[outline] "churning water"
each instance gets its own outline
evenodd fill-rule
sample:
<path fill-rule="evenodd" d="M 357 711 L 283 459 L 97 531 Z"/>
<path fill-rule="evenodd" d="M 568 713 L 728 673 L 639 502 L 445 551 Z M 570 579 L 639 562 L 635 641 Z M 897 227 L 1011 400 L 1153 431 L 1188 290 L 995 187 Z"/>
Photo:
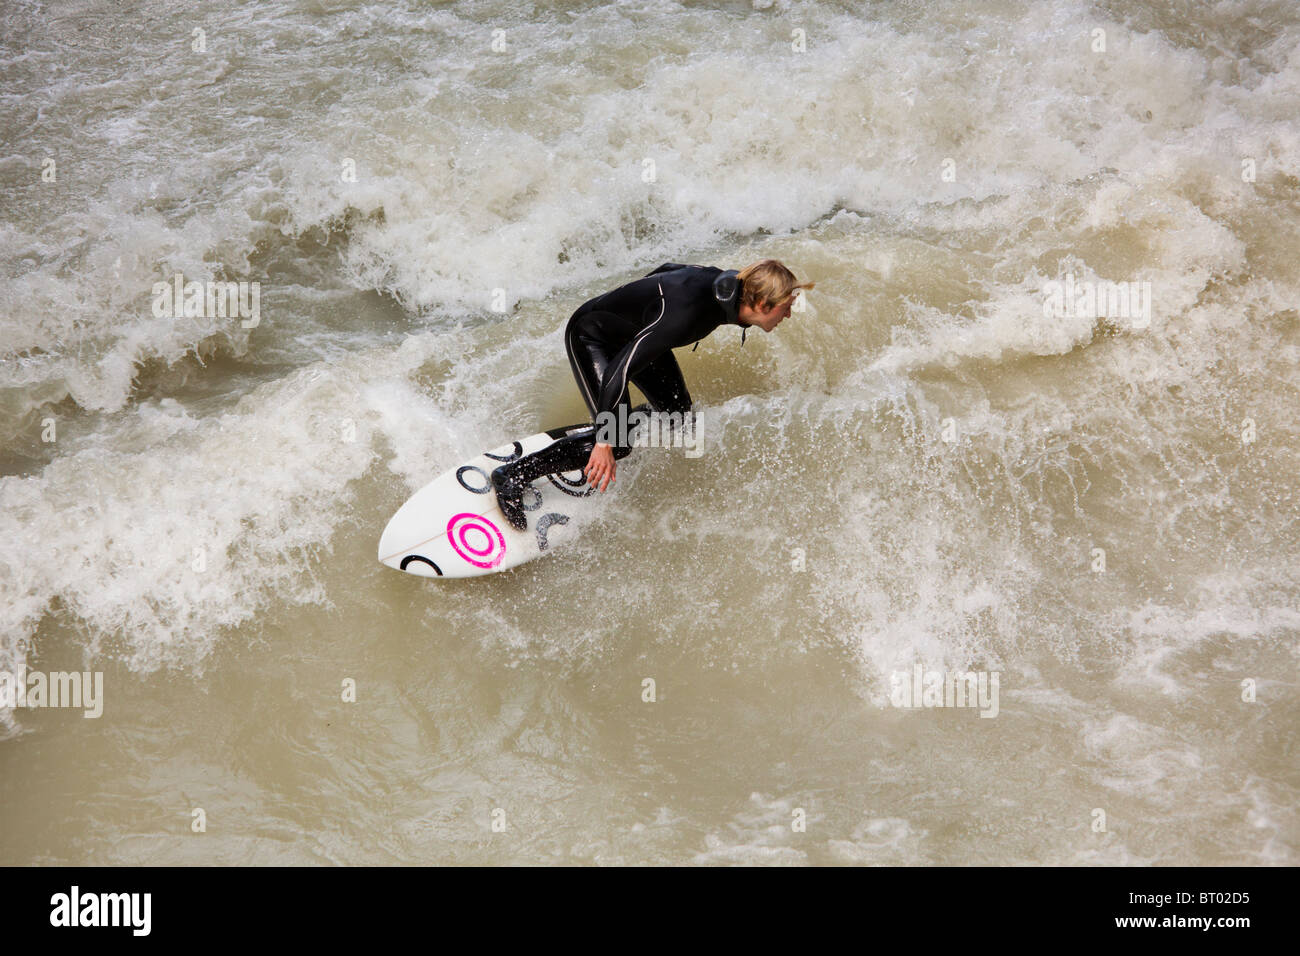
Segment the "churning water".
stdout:
<path fill-rule="evenodd" d="M 1291 0 L 616 3 L 6 0 L 0 18 L 0 666 L 5 675 L 102 672 L 102 716 L 67 707 L 0 706 L 0 863 L 890 863 L 1295 864 L 1300 858 L 1298 473 L 1300 469 L 1300 12 Z M 397 574 L 374 560 L 382 526 L 407 496 L 451 465 L 519 436 L 586 417 L 562 347 L 564 320 L 583 301 L 670 260 L 734 267 L 777 257 L 818 288 L 772 335 L 724 328 L 679 359 L 701 413 L 702 457 L 649 448 L 628 458 L 598 520 L 567 549 L 497 577 L 439 583 Z M 997 708 L 905 706 L 916 664 L 926 673 L 997 675 Z M 181 281 L 256 283 L 256 310 L 166 309 L 154 287 Z M 1131 315 L 1104 309 L 1106 283 L 1134 283 Z"/>

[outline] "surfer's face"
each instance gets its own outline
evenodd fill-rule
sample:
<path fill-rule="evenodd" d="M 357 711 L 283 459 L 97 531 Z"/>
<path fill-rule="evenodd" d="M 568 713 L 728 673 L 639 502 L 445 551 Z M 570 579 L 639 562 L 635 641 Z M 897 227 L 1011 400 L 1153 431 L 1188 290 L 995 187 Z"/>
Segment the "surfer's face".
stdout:
<path fill-rule="evenodd" d="M 752 325 L 757 325 L 767 332 L 771 332 L 790 314 L 793 296 L 765 311 L 755 310 L 750 321 Z"/>

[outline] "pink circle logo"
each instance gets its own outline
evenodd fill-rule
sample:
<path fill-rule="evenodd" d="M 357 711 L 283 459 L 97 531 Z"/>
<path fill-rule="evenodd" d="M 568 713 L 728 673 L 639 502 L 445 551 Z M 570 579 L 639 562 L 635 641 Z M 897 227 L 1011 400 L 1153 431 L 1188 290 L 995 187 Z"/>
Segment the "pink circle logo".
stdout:
<path fill-rule="evenodd" d="M 503 534 L 497 526 L 487 519 L 472 513 L 460 513 L 451 518 L 447 526 L 447 536 L 454 550 L 466 562 L 480 568 L 489 569 L 498 566 L 505 556 L 506 546 Z"/>

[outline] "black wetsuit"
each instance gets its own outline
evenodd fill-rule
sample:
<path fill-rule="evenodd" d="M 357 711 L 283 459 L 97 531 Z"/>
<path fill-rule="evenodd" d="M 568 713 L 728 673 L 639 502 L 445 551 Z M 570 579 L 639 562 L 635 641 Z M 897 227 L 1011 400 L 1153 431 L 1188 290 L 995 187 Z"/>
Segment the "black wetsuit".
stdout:
<path fill-rule="evenodd" d="M 628 383 L 635 384 L 656 411 L 687 413 L 693 402 L 671 349 L 696 343 L 722 324 L 734 324 L 746 329 L 737 316 L 742 289 L 735 272 L 714 267 L 666 263 L 647 275 L 585 302 L 573 313 L 566 326 L 565 343 L 573 374 L 594 421 L 603 413 L 619 414 L 619 406 L 630 405 Z M 595 429 L 566 436 L 539 452 L 496 469 L 492 476 L 504 514 L 518 528 L 525 517 L 518 503 L 524 485 L 544 475 L 583 469 L 595 446 Z M 625 458 L 632 448 L 614 444 L 614 459 Z"/>

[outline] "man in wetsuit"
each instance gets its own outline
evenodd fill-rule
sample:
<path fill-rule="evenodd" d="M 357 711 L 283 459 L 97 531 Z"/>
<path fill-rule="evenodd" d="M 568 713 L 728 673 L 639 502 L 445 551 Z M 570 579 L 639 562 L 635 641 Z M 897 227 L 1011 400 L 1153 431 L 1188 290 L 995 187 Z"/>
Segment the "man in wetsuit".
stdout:
<path fill-rule="evenodd" d="M 597 427 L 617 416 L 630 414 L 628 382 L 636 385 L 656 412 L 689 414 L 693 405 L 672 349 L 697 342 L 724 323 L 742 327 L 742 345 L 747 328 L 756 326 L 770 333 L 789 313 L 796 291 L 815 286 L 811 283 L 798 283 L 793 273 L 777 260 L 766 259 L 738 271 L 668 262 L 647 275 L 588 301 L 577 309 L 566 326 L 566 349 L 575 379 Z M 590 484 L 603 492 L 615 479 L 616 461 L 629 455 L 631 447 L 596 441 L 602 432 L 585 431 L 566 436 L 541 451 L 496 468 L 491 477 L 504 516 L 519 531 L 527 527 L 521 498 L 526 485 L 545 475 L 582 469 Z"/>

